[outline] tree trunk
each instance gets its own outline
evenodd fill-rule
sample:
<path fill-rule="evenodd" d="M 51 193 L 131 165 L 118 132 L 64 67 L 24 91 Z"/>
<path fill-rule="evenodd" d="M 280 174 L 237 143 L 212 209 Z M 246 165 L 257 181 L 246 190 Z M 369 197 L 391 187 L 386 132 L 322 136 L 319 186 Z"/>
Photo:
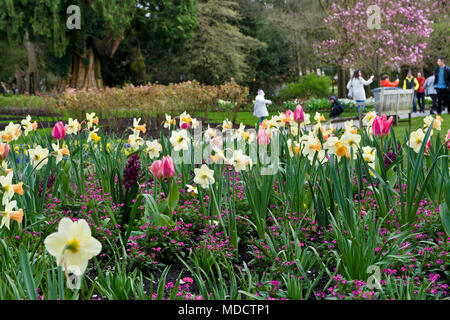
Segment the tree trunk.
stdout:
<path fill-rule="evenodd" d="M 103 89 L 104 87 L 101 72 L 101 66 L 99 58 L 112 58 L 117 50 L 120 43 L 123 39 L 123 34 L 117 35 L 110 34 L 105 38 L 100 40 L 90 35 L 86 40 L 88 48 L 85 54 L 76 53 L 73 57 L 69 70 L 69 73 L 60 81 L 58 81 L 58 92 L 64 91 L 65 87 L 75 88 L 79 90 L 98 89 Z"/>
<path fill-rule="evenodd" d="M 131 80 L 134 85 L 144 85 L 146 82 L 146 67 L 144 59 L 141 50 L 139 42 L 137 38 L 134 30 L 131 30 L 129 40 L 128 57 L 130 62 Z"/>
<path fill-rule="evenodd" d="M 25 91 L 29 94 L 36 94 L 40 92 L 40 85 L 39 87 L 40 82 L 38 53 L 38 49 L 36 45 L 28 40 L 29 38 L 28 34 L 26 34 L 25 37 L 24 45 L 26 49 L 28 65 L 25 76 L 25 83 L 26 87 Z"/>
<path fill-rule="evenodd" d="M 103 89 L 104 87 L 101 75 L 101 68 L 99 59 L 91 49 L 86 55 L 82 55 L 76 54 L 72 59 L 68 74 L 64 77 L 58 80 L 57 91 L 60 92 L 64 91 L 65 87 L 74 88 L 78 90 L 99 89 Z"/>
<path fill-rule="evenodd" d="M 338 65 L 338 98 L 345 98 L 347 97 L 346 88 L 346 78 L 345 73 L 346 75 L 345 69 L 340 65 Z"/>
<path fill-rule="evenodd" d="M 16 90 L 17 90 L 16 93 L 19 94 L 23 94 L 25 91 L 25 82 L 24 78 L 26 73 L 25 72 L 25 71 L 20 68 L 15 72 Z"/>

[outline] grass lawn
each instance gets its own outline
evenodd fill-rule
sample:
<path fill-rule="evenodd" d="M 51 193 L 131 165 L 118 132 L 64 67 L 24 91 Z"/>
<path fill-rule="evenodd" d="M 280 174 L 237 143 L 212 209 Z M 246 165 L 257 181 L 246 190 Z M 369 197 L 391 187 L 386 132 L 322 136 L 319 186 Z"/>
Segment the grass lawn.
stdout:
<path fill-rule="evenodd" d="M 409 129 L 409 124 L 407 120 L 401 120 L 403 121 L 399 121 L 398 126 L 393 127 L 396 137 L 398 138 L 402 137 L 405 132 L 405 129 Z M 446 138 L 445 137 L 450 127 L 450 116 L 446 113 L 441 115 L 442 119 L 444 120 L 442 124 L 441 125 L 441 129 L 440 133 L 442 138 Z M 424 117 L 419 117 L 415 118 L 412 118 L 411 127 L 411 131 L 415 131 L 419 128 L 423 128 L 424 123 L 423 121 Z"/>

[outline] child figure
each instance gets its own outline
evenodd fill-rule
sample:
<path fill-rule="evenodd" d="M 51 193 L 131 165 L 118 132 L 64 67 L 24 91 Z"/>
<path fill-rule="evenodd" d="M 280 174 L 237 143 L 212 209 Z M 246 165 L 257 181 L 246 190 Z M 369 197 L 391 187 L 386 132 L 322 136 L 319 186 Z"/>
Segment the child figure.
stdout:
<path fill-rule="evenodd" d="M 260 123 L 262 123 L 264 119 L 265 116 L 266 118 L 269 114 L 267 108 L 266 109 L 266 104 L 272 104 L 272 100 L 266 100 L 264 97 L 264 91 L 260 89 L 258 91 L 258 95 L 256 96 L 255 101 L 254 111 L 253 115 L 259 118 L 260 118 Z"/>

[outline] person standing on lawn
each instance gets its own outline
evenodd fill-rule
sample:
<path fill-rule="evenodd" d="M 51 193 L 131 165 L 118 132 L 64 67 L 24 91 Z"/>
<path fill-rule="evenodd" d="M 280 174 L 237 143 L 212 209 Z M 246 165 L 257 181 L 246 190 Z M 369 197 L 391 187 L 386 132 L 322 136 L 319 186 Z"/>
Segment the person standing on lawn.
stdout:
<path fill-rule="evenodd" d="M 430 112 L 430 114 L 434 114 L 434 110 L 435 112 L 437 109 L 437 94 L 436 90 L 434 86 L 435 81 L 435 77 L 433 73 L 431 76 L 426 79 L 424 86 L 425 90 L 425 94 L 426 96 L 430 96 L 432 100 L 432 106 Z"/>
<path fill-rule="evenodd" d="M 338 117 L 343 113 L 344 109 L 342 105 L 335 96 L 331 96 L 329 100 L 331 104 L 330 118 L 334 118 Z"/>
<path fill-rule="evenodd" d="M 354 99 L 355 103 L 358 107 L 357 110 L 359 114 L 360 106 L 362 105 L 364 111 L 364 106 L 366 99 L 366 95 L 364 87 L 369 85 L 373 82 L 374 76 L 373 74 L 369 80 L 364 80 L 362 76 L 362 70 L 355 70 L 353 75 L 347 85 L 347 89 L 349 90 L 349 98 Z"/>
<path fill-rule="evenodd" d="M 418 72 L 416 77 L 418 84 L 419 82 L 419 87 L 416 92 L 418 104 L 419 106 L 419 112 L 425 113 L 425 93 L 424 84 L 426 80 L 425 77 L 423 77 L 421 72 Z"/>
<path fill-rule="evenodd" d="M 414 76 L 413 78 L 412 71 L 410 70 L 408 70 L 407 76 L 404 81 L 403 84 L 403 89 L 405 90 L 409 89 L 407 90 L 413 89 L 414 91 L 413 104 L 412 108 L 412 112 L 415 113 L 417 112 L 417 97 L 416 92 L 419 88 L 419 84 L 416 78 Z"/>
<path fill-rule="evenodd" d="M 437 94 L 437 113 L 440 114 L 447 106 L 447 112 L 450 113 L 450 104 L 449 100 L 450 90 L 450 68 L 445 65 L 445 61 L 444 57 L 440 57 L 437 62 L 438 66 L 435 70 L 435 86 Z"/>
<path fill-rule="evenodd" d="M 398 86 L 400 81 L 399 81 L 398 77 L 394 82 L 391 82 L 389 79 L 389 75 L 386 74 L 382 76 L 381 86 L 384 87 L 396 87 Z"/>
<path fill-rule="evenodd" d="M 269 115 L 266 105 L 267 104 L 271 105 L 273 101 L 269 100 L 266 100 L 264 96 L 265 95 L 263 90 L 259 89 L 257 95 L 255 99 L 254 111 L 253 115 L 259 118 L 260 118 L 260 123 L 262 123 L 265 117 Z"/>

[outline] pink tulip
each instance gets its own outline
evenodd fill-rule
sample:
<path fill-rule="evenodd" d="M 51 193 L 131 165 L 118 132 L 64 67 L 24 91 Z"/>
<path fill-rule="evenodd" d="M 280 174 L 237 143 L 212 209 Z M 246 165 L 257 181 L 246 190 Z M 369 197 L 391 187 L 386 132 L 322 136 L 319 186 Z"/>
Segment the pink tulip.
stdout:
<path fill-rule="evenodd" d="M 181 129 L 186 129 L 186 130 L 190 129 L 190 124 L 186 122 L 183 122 L 181 125 Z"/>
<path fill-rule="evenodd" d="M 447 135 L 447 147 L 450 151 L 450 130 L 449 128 Z"/>
<path fill-rule="evenodd" d="M 388 121 L 386 115 L 381 116 L 383 117 L 376 116 L 372 124 L 372 128 L 374 135 L 379 137 L 383 137 L 388 135 L 394 119 L 393 119 L 392 115 Z"/>
<path fill-rule="evenodd" d="M 151 167 L 151 171 L 156 180 L 161 180 L 163 177 L 163 170 L 162 161 L 160 160 L 154 161 Z"/>
<path fill-rule="evenodd" d="M 169 156 L 164 156 L 162 160 L 162 173 L 164 178 L 173 178 L 175 175 L 175 169 L 173 159 Z"/>
<path fill-rule="evenodd" d="M 210 144 L 211 148 L 217 147 L 218 149 L 222 149 L 223 145 L 223 140 L 221 136 L 218 136 L 210 140 Z"/>
<path fill-rule="evenodd" d="M 285 113 L 286 118 L 287 117 L 290 117 L 292 115 L 292 111 L 288 109 Z"/>
<path fill-rule="evenodd" d="M 260 145 L 266 145 L 270 143 L 269 137 L 265 129 L 260 126 L 260 127 L 257 134 L 257 143 Z"/>
<path fill-rule="evenodd" d="M 304 112 L 303 111 L 303 107 L 302 109 L 301 105 L 297 105 L 297 106 L 294 112 L 294 121 L 298 123 L 304 122 L 305 118 Z"/>
<path fill-rule="evenodd" d="M 5 144 L 1 143 L 0 144 L 0 158 L 3 160 L 5 160 L 9 152 L 9 146 L 6 142 Z"/>
<path fill-rule="evenodd" d="M 63 124 L 61 121 L 56 123 L 52 131 L 52 137 L 58 140 L 61 140 L 65 138 L 66 134 L 67 127 L 63 125 Z"/>

